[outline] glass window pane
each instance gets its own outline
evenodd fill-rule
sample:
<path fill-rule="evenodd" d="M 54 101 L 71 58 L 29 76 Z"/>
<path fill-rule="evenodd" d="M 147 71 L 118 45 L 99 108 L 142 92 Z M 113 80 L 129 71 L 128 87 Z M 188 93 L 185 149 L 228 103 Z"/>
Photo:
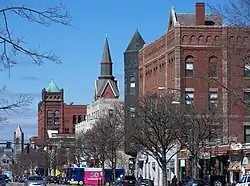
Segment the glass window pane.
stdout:
<path fill-rule="evenodd" d="M 135 82 L 131 82 L 130 85 L 131 88 L 135 88 Z"/>
<path fill-rule="evenodd" d="M 245 135 L 250 135 L 250 128 L 245 128 Z"/>
<path fill-rule="evenodd" d="M 189 92 L 191 93 L 186 93 L 186 97 L 187 99 L 191 99 L 194 98 L 194 93 L 193 93 Z"/>
<path fill-rule="evenodd" d="M 246 143 L 250 143 L 250 136 L 245 136 L 245 141 Z"/>
<path fill-rule="evenodd" d="M 210 95 L 210 99 L 217 99 L 218 97 L 218 93 L 216 92 L 211 92 Z"/>
<path fill-rule="evenodd" d="M 193 70 L 193 64 L 191 63 L 186 63 L 186 70 Z"/>
<path fill-rule="evenodd" d="M 192 103 L 192 101 L 190 100 L 186 100 L 186 104 L 191 105 Z"/>

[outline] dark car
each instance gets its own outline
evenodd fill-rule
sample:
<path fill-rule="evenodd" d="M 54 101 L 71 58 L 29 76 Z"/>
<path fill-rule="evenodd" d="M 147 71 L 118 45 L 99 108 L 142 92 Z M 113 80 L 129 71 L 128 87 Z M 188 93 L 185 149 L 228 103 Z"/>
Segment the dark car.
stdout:
<path fill-rule="evenodd" d="M 5 182 L 7 183 L 11 182 L 11 179 L 6 175 L 4 175 Z"/>
<path fill-rule="evenodd" d="M 146 179 L 142 179 L 141 184 L 140 182 L 140 186 L 153 186 L 154 184 L 152 180 Z"/>
<path fill-rule="evenodd" d="M 50 183 L 52 183 L 59 184 L 59 180 L 57 176 L 51 176 L 48 181 Z"/>
<path fill-rule="evenodd" d="M 0 186 L 6 186 L 6 183 L 4 175 L 0 175 Z"/>
<path fill-rule="evenodd" d="M 132 186 L 137 184 L 137 181 L 134 175 L 127 175 L 129 176 L 125 176 L 122 181 L 122 185 L 125 186 Z"/>
<path fill-rule="evenodd" d="M 208 183 L 203 180 L 195 179 L 192 178 L 188 181 L 183 183 L 185 184 L 182 185 L 187 186 L 208 186 Z"/>

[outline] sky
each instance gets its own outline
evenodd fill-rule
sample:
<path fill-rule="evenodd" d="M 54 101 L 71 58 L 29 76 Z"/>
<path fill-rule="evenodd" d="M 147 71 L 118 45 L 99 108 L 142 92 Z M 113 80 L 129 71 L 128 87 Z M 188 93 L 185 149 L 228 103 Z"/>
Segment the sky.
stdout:
<path fill-rule="evenodd" d="M 138 29 L 146 43 L 150 43 L 165 33 L 168 26 L 169 16 L 171 7 L 174 6 L 176 13 L 195 13 L 195 0 L 104 0 L 44 0 L 1 0 L 0 9 L 11 6 L 20 6 L 24 5 L 28 7 L 40 10 L 63 3 L 72 17 L 71 26 L 55 25 L 48 27 L 28 22 L 16 16 L 9 14 L 9 24 L 12 35 L 16 37 L 22 37 L 25 42 L 24 45 L 28 48 L 33 48 L 38 49 L 43 52 L 52 50 L 62 59 L 63 63 L 59 65 L 48 61 L 39 66 L 32 64 L 31 60 L 22 56 L 18 57 L 18 64 L 11 68 L 10 75 L 8 71 L 0 72 L 0 86 L 6 85 L 8 94 L 13 99 L 21 93 L 30 95 L 34 98 L 32 104 L 26 109 L 19 112 L 9 113 L 4 113 L 8 119 L 8 123 L 0 125 L 0 141 L 5 140 L 13 140 L 13 133 L 16 127 L 20 124 L 25 134 L 25 138 L 28 139 L 32 136 L 37 135 L 37 105 L 41 99 L 41 91 L 48 86 L 49 82 L 53 79 L 59 87 L 64 89 L 65 103 L 73 102 L 76 104 L 87 104 L 93 102 L 94 84 L 100 73 L 100 64 L 106 35 L 107 33 L 109 42 L 113 64 L 113 72 L 119 84 L 120 93 L 122 99 L 124 94 L 123 81 L 124 70 L 123 67 L 123 53 L 128 45 L 135 31 Z M 218 2 L 214 0 L 202 1 L 213 5 Z M 219 0 L 221 4 L 228 0 Z"/>

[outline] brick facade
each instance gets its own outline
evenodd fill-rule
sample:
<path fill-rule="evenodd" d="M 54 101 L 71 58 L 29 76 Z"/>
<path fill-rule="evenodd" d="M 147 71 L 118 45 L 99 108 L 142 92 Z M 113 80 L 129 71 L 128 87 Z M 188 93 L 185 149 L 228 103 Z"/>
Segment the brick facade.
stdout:
<path fill-rule="evenodd" d="M 193 90 L 193 100 L 194 108 L 198 110 L 207 109 L 211 102 L 210 97 L 212 92 L 216 92 L 217 97 L 217 110 L 223 113 L 224 119 L 222 125 L 223 130 L 222 137 L 222 144 L 227 144 L 233 138 L 240 143 L 250 143 L 250 139 L 247 140 L 246 133 L 246 127 L 249 126 L 250 120 L 248 112 L 250 108 L 245 103 L 250 101 L 250 97 L 248 98 L 244 97 L 244 91 L 250 91 L 250 80 L 249 76 L 244 76 L 244 72 L 250 72 L 250 68 L 244 64 L 244 59 L 248 58 L 248 64 L 250 64 L 250 53 L 249 30 L 240 29 L 224 26 L 221 17 L 217 15 L 205 15 L 205 3 L 196 3 L 196 14 L 181 14 L 175 13 L 174 9 L 171 10 L 167 33 L 157 39 L 150 44 L 143 47 L 139 53 L 139 93 L 141 97 L 148 93 L 165 91 L 161 93 L 174 93 L 176 100 L 183 99 L 185 91 L 189 90 Z M 226 155 L 229 148 L 227 146 L 222 154 Z M 179 158 L 188 158 L 186 154 L 184 155 L 179 154 Z M 159 87 L 165 87 L 164 90 L 159 90 Z M 180 91 L 174 90 L 169 89 L 177 89 Z"/>
<path fill-rule="evenodd" d="M 75 132 L 75 124 L 84 120 L 85 120 L 86 116 L 86 105 L 69 105 L 65 103 L 64 102 L 64 93 L 62 88 L 59 92 L 47 92 L 44 88 L 42 91 L 42 100 L 38 105 L 38 138 L 40 142 L 43 142 L 47 140 L 47 130 L 57 130 L 61 134 L 74 134 Z"/>

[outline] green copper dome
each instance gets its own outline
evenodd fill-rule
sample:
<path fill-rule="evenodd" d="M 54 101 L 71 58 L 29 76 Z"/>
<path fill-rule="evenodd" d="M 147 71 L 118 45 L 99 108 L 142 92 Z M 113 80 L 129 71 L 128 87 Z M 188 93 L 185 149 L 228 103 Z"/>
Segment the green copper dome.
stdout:
<path fill-rule="evenodd" d="M 50 93 L 55 92 L 60 92 L 60 90 L 54 81 L 52 80 L 49 84 L 47 88 L 46 87 L 46 91 Z"/>

